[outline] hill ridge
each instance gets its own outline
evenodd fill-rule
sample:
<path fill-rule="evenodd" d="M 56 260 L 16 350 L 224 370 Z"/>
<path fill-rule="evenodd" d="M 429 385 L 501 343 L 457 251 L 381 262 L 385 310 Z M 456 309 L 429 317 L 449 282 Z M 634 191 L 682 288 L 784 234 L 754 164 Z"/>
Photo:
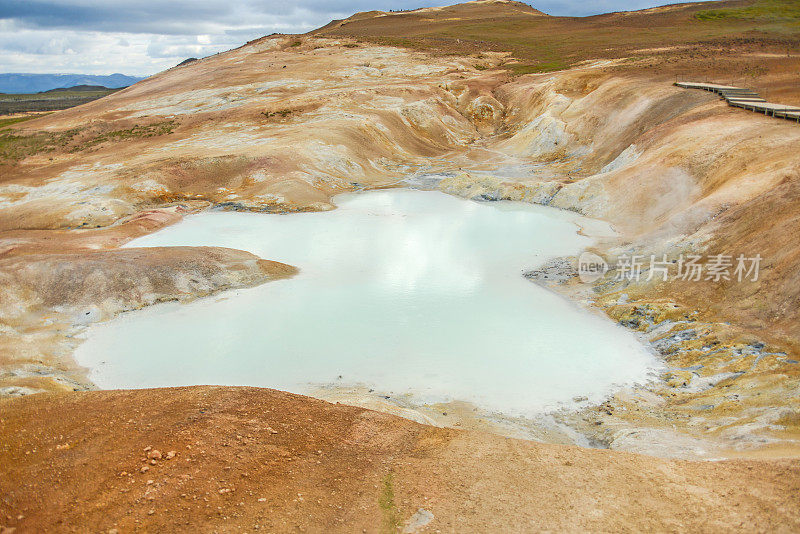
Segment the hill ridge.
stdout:
<path fill-rule="evenodd" d="M 471 1 L 444 6 L 435 6 L 406 10 L 383 11 L 377 10 L 358 12 L 344 19 L 336 19 L 310 33 L 312 34 L 339 28 L 349 23 L 385 17 L 409 15 L 418 15 L 428 13 L 446 13 L 451 10 L 455 16 L 469 14 L 460 12 L 471 8 L 486 9 L 490 6 L 502 6 L 509 9 L 503 14 L 507 16 L 514 14 L 527 14 L 534 16 L 548 17 L 551 16 L 523 2 L 515 0 L 469 0 Z"/>

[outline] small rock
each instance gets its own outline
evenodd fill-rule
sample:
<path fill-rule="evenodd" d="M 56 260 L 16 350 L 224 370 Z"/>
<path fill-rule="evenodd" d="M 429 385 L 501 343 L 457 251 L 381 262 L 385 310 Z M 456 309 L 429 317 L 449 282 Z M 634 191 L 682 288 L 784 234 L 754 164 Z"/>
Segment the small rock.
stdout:
<path fill-rule="evenodd" d="M 156 450 L 152 450 L 147 453 L 147 457 L 152 460 L 157 460 L 162 459 L 162 454 L 160 451 Z"/>
<path fill-rule="evenodd" d="M 258 502 L 266 502 L 267 499 L 263 497 L 258 499 Z"/>
<path fill-rule="evenodd" d="M 141 473 L 144 473 L 148 471 L 149 470 L 149 466 L 143 466 L 140 470 Z"/>
<path fill-rule="evenodd" d="M 404 534 L 413 534 L 422 530 L 434 519 L 434 515 L 429 511 L 420 507 L 417 512 L 410 518 L 406 522 L 402 532 Z"/>
<path fill-rule="evenodd" d="M 165 457 L 167 460 L 171 459 L 175 457 L 177 453 L 173 450 L 166 453 Z"/>

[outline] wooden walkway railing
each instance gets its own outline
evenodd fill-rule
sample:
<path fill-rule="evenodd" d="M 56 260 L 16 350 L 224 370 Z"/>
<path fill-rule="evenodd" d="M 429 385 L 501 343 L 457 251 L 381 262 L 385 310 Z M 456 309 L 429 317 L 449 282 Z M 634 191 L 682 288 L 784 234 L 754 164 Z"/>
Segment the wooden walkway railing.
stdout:
<path fill-rule="evenodd" d="M 737 107 L 756 112 L 763 113 L 768 116 L 794 121 L 800 124 L 800 107 L 792 106 L 783 104 L 769 103 L 756 92 L 745 88 L 741 88 L 730 86 L 707 83 L 691 82 L 677 82 L 673 85 L 688 89 L 699 89 L 719 94 L 730 106 Z"/>

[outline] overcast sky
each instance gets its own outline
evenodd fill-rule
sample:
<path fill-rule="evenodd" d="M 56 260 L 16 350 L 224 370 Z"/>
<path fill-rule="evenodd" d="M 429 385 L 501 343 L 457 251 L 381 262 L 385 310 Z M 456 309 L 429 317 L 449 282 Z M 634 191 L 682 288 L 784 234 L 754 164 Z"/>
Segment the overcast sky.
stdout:
<path fill-rule="evenodd" d="M 0 72 L 109 74 L 119 72 L 130 75 L 149 75 L 172 66 L 189 57 L 201 57 L 238 46 L 249 40 L 272 33 L 304 33 L 337 18 L 344 18 L 358 11 L 400 9 L 453 4 L 459 0 L 113 0 L 0 0 Z M 542 0 L 528 3 L 549 14 L 582 16 L 612 11 L 638 9 L 671 2 L 665 0 Z"/>

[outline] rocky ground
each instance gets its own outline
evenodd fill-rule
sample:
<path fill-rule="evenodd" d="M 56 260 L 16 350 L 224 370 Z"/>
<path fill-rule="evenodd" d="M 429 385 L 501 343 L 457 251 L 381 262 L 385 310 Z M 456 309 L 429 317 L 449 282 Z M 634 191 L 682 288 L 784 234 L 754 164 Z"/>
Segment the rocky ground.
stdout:
<path fill-rule="evenodd" d="M 792 531 L 800 528 L 796 496 L 800 488 L 800 467 L 795 460 L 691 462 L 509 439 L 498 435 L 438 428 L 371 411 L 263 389 L 198 387 L 173 389 L 47 394 L 0 401 L 0 466 L 0 524 L 16 532 L 69 531 L 113 532 L 201 530 L 223 532 L 377 532 L 682 531 Z"/>
<path fill-rule="evenodd" d="M 164 528 L 201 510 L 223 529 L 306 525 L 310 530 L 401 525 L 423 507 L 443 530 L 486 530 L 534 524 L 544 529 L 718 529 L 724 526 L 796 529 L 796 510 L 786 505 L 796 482 L 795 460 L 688 463 L 520 442 L 482 434 L 424 427 L 371 412 L 260 390 L 206 389 L 71 393 L 93 388 L 71 357 L 77 334 L 94 321 L 167 300 L 188 300 L 293 274 L 295 268 L 230 249 L 195 247 L 120 249 L 127 242 L 202 209 L 284 212 L 334 209 L 331 198 L 341 192 L 405 186 L 435 189 L 481 201 L 514 199 L 571 210 L 611 223 L 617 235 L 599 238 L 594 250 L 612 264 L 623 255 L 760 254 L 763 258 L 759 280 L 646 280 L 614 280 L 617 269 L 590 285 L 576 279 L 576 258 L 561 258 L 528 276 L 634 330 L 662 356 L 668 370 L 652 384 L 617 394 L 602 405 L 553 415 L 553 422 L 607 448 L 683 458 L 796 457 L 800 423 L 800 315 L 800 249 L 795 237 L 800 176 L 800 129 L 794 124 L 731 108 L 707 92 L 680 90 L 639 56 L 585 61 L 568 70 L 513 77 L 514 57 L 500 50 L 436 55 L 341 37 L 306 36 L 265 37 L 232 51 L 176 67 L 97 102 L 0 128 L 0 394 L 14 398 L 1 401 L 3 524 L 25 530 Z M 421 410 L 342 393 L 325 395 L 445 425 L 513 432 L 469 418 L 467 409 Z M 315 474 L 302 477 L 279 450 L 254 445 L 272 424 L 267 409 L 291 418 L 288 451 Z M 774 83 L 788 100 L 797 97 L 796 71 L 778 67 L 798 61 L 792 55 L 766 58 L 758 82 Z M 292 453 L 318 437 L 340 452 L 335 461 Z M 177 457 L 140 466 L 165 470 L 171 482 L 145 475 L 136 467 L 152 448 Z M 206 449 L 188 472 L 176 470 L 196 440 Z M 237 453 L 249 458 L 248 477 L 225 475 Z M 438 507 L 425 507 L 426 488 L 439 488 Z M 722 49 L 714 60 L 734 62 L 743 51 Z M 158 491 L 170 491 L 170 504 L 147 504 Z M 357 473 L 333 478 L 315 464 Z M 632 502 L 623 487 L 643 492 Z M 250 439 L 253 449 L 231 452 Z M 536 436 L 561 442 L 546 431 Z M 214 424 L 200 415 L 214 412 Z"/>

